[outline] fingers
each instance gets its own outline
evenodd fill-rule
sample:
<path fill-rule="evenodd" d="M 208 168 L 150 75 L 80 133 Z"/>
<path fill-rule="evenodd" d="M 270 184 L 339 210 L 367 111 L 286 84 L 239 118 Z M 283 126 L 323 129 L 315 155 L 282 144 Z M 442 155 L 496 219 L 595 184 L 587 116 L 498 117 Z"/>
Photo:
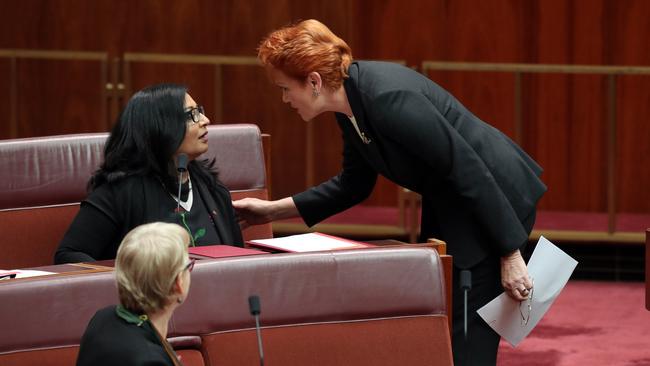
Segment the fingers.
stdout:
<path fill-rule="evenodd" d="M 515 286 L 511 288 L 506 290 L 511 297 L 519 301 L 522 301 L 530 298 L 533 292 L 532 281 L 528 280 L 529 281 L 523 281 Z M 523 283 L 528 283 L 531 285 L 526 285 Z"/>
<path fill-rule="evenodd" d="M 510 279 L 502 283 L 504 290 L 510 297 L 516 300 L 521 301 L 528 299 L 531 295 L 533 291 L 533 281 L 527 274 L 523 274 L 513 279 Z"/>
<path fill-rule="evenodd" d="M 532 290 L 516 288 L 512 289 L 505 289 L 505 293 L 510 297 L 518 301 L 522 301 L 526 300 L 531 296 Z"/>

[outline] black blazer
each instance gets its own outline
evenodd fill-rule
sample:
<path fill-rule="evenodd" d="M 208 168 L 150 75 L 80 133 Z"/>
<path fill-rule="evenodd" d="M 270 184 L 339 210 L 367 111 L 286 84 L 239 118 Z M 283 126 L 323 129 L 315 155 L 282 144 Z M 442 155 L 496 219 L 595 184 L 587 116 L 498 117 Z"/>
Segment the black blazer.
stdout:
<path fill-rule="evenodd" d="M 425 76 L 400 65 L 382 62 L 353 62 L 349 69 L 349 78 L 344 81 L 345 91 L 360 130 L 371 142 L 364 143 L 346 115 L 337 113 L 336 117 L 344 139 L 343 168 L 338 176 L 293 197 L 299 211 L 307 225 L 313 225 L 364 200 L 371 193 L 378 173 L 404 187 L 421 194 L 423 199 L 421 238 L 435 237 L 446 241 L 457 265 L 462 268 L 470 267 L 490 254 L 501 256 L 525 246 L 530 230 L 521 223 L 535 213 L 536 204 L 547 188 L 539 178 L 542 168 L 508 137 L 475 116 L 450 94 Z"/>
<path fill-rule="evenodd" d="M 158 179 L 151 176 L 131 176 L 114 183 L 105 183 L 90 193 L 88 197 L 81 204 L 80 210 L 60 243 L 55 255 L 55 264 L 111 259 L 115 259 L 119 245 L 128 232 L 139 225 L 158 221 L 180 223 L 178 215 L 174 213 L 176 205 Z M 212 224 L 222 244 L 243 247 L 242 235 L 233 209 L 230 193 L 227 188 L 217 181 L 207 182 L 189 166 L 196 200 L 202 200 L 209 216 L 206 221 Z"/>
<path fill-rule="evenodd" d="M 144 322 L 139 326 L 127 322 L 116 315 L 115 306 L 109 306 L 98 311 L 90 321 L 82 338 L 76 365 L 83 366 L 123 365 L 128 366 L 162 365 L 175 366 L 163 347 L 150 322 Z"/>

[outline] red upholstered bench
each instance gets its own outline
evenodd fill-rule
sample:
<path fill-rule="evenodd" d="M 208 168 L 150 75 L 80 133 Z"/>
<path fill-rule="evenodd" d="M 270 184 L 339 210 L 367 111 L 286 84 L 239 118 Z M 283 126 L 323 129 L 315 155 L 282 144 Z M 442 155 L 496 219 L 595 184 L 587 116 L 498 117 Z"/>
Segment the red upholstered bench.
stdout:
<path fill-rule="evenodd" d="M 0 247 L 0 268 L 7 269 L 48 265 L 53 262 L 53 254 L 79 207 L 79 202 L 86 197 L 86 185 L 92 173 L 101 163 L 103 146 L 108 134 L 104 133 L 95 133 L 6 140 L 0 142 L 0 171 L 4 172 L 0 178 L 0 232 L 4 235 Z M 265 157 L 260 131 L 256 125 L 244 124 L 210 125 L 208 135 L 210 148 L 206 157 L 215 157 L 222 181 L 231 191 L 233 198 L 252 197 L 264 198 L 268 197 Z M 246 239 L 272 237 L 270 224 L 248 228 L 244 233 Z"/>
<path fill-rule="evenodd" d="M 260 296 L 262 334 L 266 360 L 269 365 L 353 365 L 357 366 L 406 365 L 452 365 L 450 337 L 446 312 L 445 285 L 441 260 L 434 249 L 414 248 L 381 248 L 346 251 L 254 256 L 198 261 L 192 274 L 192 285 L 188 299 L 175 313 L 170 323 L 169 336 L 186 349 L 178 351 L 186 365 L 253 365 L 258 363 L 257 344 L 253 318 L 249 314 L 247 298 L 254 293 Z M 54 366 L 74 364 L 80 339 L 87 323 L 96 310 L 118 301 L 112 271 L 92 274 L 0 281 L 0 325 L 0 366 L 17 366 L 37 364 Z"/>

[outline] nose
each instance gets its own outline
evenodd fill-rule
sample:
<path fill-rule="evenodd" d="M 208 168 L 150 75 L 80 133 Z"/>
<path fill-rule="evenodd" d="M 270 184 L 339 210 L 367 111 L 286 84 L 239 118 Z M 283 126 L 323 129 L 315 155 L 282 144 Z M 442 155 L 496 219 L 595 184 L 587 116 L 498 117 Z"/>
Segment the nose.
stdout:
<path fill-rule="evenodd" d="M 208 117 L 202 114 L 201 113 L 201 118 L 199 122 L 202 125 L 200 126 L 204 126 L 207 125 L 211 123 Z"/>

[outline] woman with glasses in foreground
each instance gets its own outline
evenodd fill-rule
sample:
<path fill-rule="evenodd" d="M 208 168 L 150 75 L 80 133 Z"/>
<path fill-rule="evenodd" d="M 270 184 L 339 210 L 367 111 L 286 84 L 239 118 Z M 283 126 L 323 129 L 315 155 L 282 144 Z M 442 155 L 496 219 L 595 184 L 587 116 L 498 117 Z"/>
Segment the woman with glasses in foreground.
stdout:
<path fill-rule="evenodd" d="M 207 125 L 211 122 L 204 114 L 203 107 L 198 105 L 183 86 L 171 84 L 159 84 L 141 90 L 132 97 L 123 111 L 106 142 L 104 153 L 104 161 L 89 181 L 90 192 L 55 253 L 55 263 L 85 262 L 97 260 L 114 259 L 120 242 L 129 231 L 138 225 L 159 221 L 176 223 L 184 227 L 190 235 L 191 245 L 225 244 L 243 246 L 241 232 L 233 211 L 229 190 L 220 182 L 214 167 L 214 161 L 196 159 L 208 150 Z M 187 168 L 180 176 L 182 182 L 179 190 L 179 175 L 177 164 L 181 156 L 186 156 Z"/>
<path fill-rule="evenodd" d="M 173 350 L 166 340 L 168 325 L 173 313 L 187 298 L 191 280 L 190 273 L 193 269 L 194 261 L 189 259 L 187 250 L 190 240 L 187 231 L 178 225 L 166 223 L 152 223 L 137 227 L 127 234 L 118 249 L 115 267 L 115 272 L 120 304 L 99 310 L 90 321 L 82 338 L 77 362 L 77 366 L 126 365 L 181 365 Z"/>

